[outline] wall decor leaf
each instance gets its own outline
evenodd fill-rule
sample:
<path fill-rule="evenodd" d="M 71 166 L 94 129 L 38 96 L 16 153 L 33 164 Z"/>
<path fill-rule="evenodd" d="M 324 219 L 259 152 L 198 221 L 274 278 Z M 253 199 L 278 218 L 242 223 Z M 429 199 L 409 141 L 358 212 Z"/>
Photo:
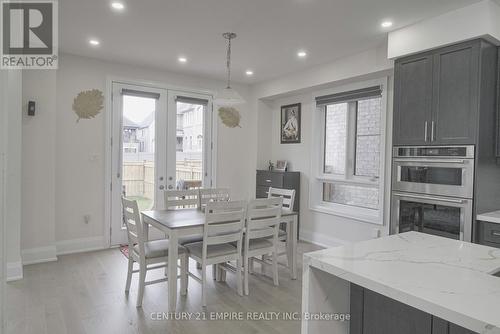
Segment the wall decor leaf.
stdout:
<path fill-rule="evenodd" d="M 238 110 L 233 107 L 221 107 L 218 109 L 218 113 L 219 117 L 224 125 L 230 128 L 241 127 L 240 125 L 241 117 L 238 111 Z"/>
<path fill-rule="evenodd" d="M 104 98 L 103 94 L 100 90 L 96 89 L 89 90 L 80 92 L 74 100 L 72 107 L 74 111 L 78 117 L 77 122 L 81 119 L 89 119 L 93 118 L 99 114 L 103 108 Z"/>

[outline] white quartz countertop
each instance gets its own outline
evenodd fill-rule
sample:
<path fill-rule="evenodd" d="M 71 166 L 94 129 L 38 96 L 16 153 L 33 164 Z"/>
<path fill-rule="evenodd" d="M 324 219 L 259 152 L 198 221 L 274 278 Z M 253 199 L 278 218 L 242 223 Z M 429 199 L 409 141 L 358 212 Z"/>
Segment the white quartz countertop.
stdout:
<path fill-rule="evenodd" d="M 483 221 L 500 224 L 500 210 L 498 211 L 492 211 L 494 212 L 485 213 L 477 215 L 476 220 Z"/>
<path fill-rule="evenodd" d="M 348 245 L 304 254 L 304 263 L 361 286 L 479 333 L 500 333 L 500 278 L 490 275 L 500 271 L 500 249 L 414 232 L 409 232 L 371 240 L 364 241 Z"/>

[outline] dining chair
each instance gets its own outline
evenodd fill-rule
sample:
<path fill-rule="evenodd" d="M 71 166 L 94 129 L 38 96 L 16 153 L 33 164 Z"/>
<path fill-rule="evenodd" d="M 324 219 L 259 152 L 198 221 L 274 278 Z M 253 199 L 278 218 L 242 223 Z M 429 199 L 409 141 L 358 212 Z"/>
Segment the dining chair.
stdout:
<path fill-rule="evenodd" d="M 208 203 L 211 202 L 230 201 L 230 193 L 229 189 L 223 188 L 202 188 L 200 189 L 199 190 L 199 197 L 200 199 L 199 206 L 202 211 Z"/>
<path fill-rule="evenodd" d="M 188 251 L 189 257 L 202 264 L 202 274 L 201 278 L 188 271 L 188 275 L 198 282 L 202 284 L 202 305 L 206 308 L 206 295 L 207 291 L 206 280 L 206 267 L 210 265 L 219 265 L 221 270 L 232 271 L 230 266 L 225 265 L 231 261 L 236 261 L 236 267 L 235 271 L 237 276 L 238 294 L 243 296 L 242 279 L 242 242 L 246 212 L 246 203 L 242 201 L 230 201 L 228 202 L 208 202 L 205 211 L 205 221 L 203 231 L 203 241 L 185 245 Z"/>
<path fill-rule="evenodd" d="M 282 197 L 273 197 L 266 199 L 258 199 L 252 200 L 248 203 L 246 224 L 246 228 L 244 236 L 243 255 L 244 283 L 245 296 L 249 294 L 249 259 L 254 259 L 264 265 L 270 264 L 259 259 L 257 257 L 271 254 L 272 258 L 271 264 L 274 285 L 278 286 L 279 282 L 278 277 L 278 239 L 279 225 L 281 221 L 282 207 L 283 200 Z"/>
<path fill-rule="evenodd" d="M 181 209 L 186 209 L 199 208 L 199 189 L 191 189 L 189 190 L 165 190 L 164 193 L 165 208 L 168 210 Z"/>
<path fill-rule="evenodd" d="M 128 295 L 130 289 L 132 273 L 139 273 L 138 290 L 136 306 L 141 308 L 145 286 L 163 282 L 172 278 L 168 277 L 146 282 L 146 273 L 151 270 L 165 268 L 169 265 L 173 265 L 177 266 L 177 263 L 172 264 L 168 264 L 168 240 L 157 240 L 151 241 L 145 240 L 143 224 L 139 211 L 137 201 L 127 199 L 122 196 L 123 215 L 127 231 L 129 248 L 128 263 L 128 270 L 125 291 Z M 188 271 L 187 267 L 188 261 L 187 252 L 185 248 L 180 246 L 178 250 L 180 262 L 181 275 L 172 279 L 181 278 L 181 294 L 186 294 L 188 277 L 187 273 Z M 139 263 L 139 269 L 134 270 L 134 263 Z"/>
<path fill-rule="evenodd" d="M 165 209 L 169 210 L 197 209 L 199 209 L 200 205 L 200 198 L 199 189 L 193 189 L 189 190 L 164 190 Z M 181 245 L 202 241 L 203 237 L 201 234 L 199 235 L 186 236 L 179 238 L 178 243 Z"/>
<path fill-rule="evenodd" d="M 286 189 L 276 188 L 270 187 L 268 193 L 268 198 L 282 197 L 283 201 L 282 208 L 282 212 L 286 212 L 291 213 L 294 211 L 295 191 L 294 189 Z M 278 240 L 286 243 L 286 248 L 287 252 L 283 252 L 278 254 L 278 256 L 286 255 L 287 264 L 289 267 L 291 262 L 292 256 L 289 252 L 288 241 L 288 233 L 289 225 L 285 225 L 285 229 L 279 228 L 278 235 Z"/>

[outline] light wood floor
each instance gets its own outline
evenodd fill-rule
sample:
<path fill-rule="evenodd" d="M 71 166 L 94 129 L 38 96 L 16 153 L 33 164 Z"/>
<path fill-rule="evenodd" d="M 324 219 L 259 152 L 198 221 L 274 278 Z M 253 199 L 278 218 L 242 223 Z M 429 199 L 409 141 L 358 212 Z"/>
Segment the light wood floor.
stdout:
<path fill-rule="evenodd" d="M 60 256 L 57 262 L 25 266 L 23 280 L 6 284 L 6 334 L 18 334 L 31 333 L 35 334 L 84 333 L 184 333 L 188 334 L 259 333 L 273 334 L 278 333 L 294 334 L 300 332 L 300 322 L 291 320 L 266 321 L 262 320 L 227 321 L 213 320 L 151 320 L 151 313 L 168 312 L 166 282 L 146 287 L 142 309 L 135 307 L 137 288 L 137 277 L 135 273 L 129 297 L 124 293 L 127 265 L 127 261 L 117 248 L 89 253 Z M 207 297 L 208 307 L 206 312 L 244 312 L 246 317 L 246 312 L 301 312 L 301 270 L 299 269 L 299 280 L 291 280 L 287 268 L 279 266 L 280 287 L 274 287 L 270 278 L 257 274 L 250 277 L 250 296 L 241 297 L 237 295 L 235 275 L 227 273 L 227 282 L 215 282 L 210 279 Z M 179 296 L 177 312 L 201 312 L 200 301 L 201 286 L 190 278 L 188 296 Z M 318 246 L 300 242 L 299 247 L 300 268 L 303 253 L 319 249 Z M 160 277 L 163 273 L 160 271 L 148 273 L 148 279 Z M 195 266 L 191 262 L 191 271 L 196 271 Z M 255 264 L 256 271 L 260 272 L 259 264 Z"/>

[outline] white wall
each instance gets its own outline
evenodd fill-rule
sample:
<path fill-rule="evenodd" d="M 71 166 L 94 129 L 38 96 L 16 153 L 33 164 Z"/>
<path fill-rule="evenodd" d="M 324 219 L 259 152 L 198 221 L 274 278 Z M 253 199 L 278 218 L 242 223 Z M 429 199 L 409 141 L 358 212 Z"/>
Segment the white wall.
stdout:
<path fill-rule="evenodd" d="M 23 147 L 26 158 L 41 168 L 24 165 L 23 174 L 27 176 L 24 185 L 27 189 L 32 184 L 37 184 L 36 194 L 23 196 L 24 210 L 29 212 L 23 223 L 23 246 L 24 254 L 32 255 L 34 249 L 47 246 L 51 243 L 50 234 L 38 235 L 38 228 L 52 229 L 50 219 L 54 217 L 54 238 L 58 253 L 88 248 L 99 247 L 106 243 L 104 230 L 109 226 L 104 217 L 105 116 L 106 110 L 92 120 L 81 120 L 77 123 L 72 107 L 73 98 L 81 91 L 95 88 L 106 92 L 106 81 L 108 77 L 154 82 L 171 86 L 197 90 L 216 91 L 225 86 L 223 81 L 186 76 L 143 67 L 131 66 L 66 54 L 62 54 L 55 78 L 45 73 L 26 75 L 24 100 L 35 98 L 40 111 L 35 117 L 24 121 Z M 235 199 L 246 199 L 254 194 L 254 184 L 257 146 L 256 139 L 256 115 L 251 110 L 252 103 L 248 87 L 236 85 L 236 89 L 250 102 L 240 107 L 242 117 L 241 128 L 230 129 L 218 123 L 217 186 L 230 188 Z M 54 199 L 40 197 L 43 185 L 49 187 L 53 178 Z M 54 140 L 53 152 L 49 147 L 47 154 L 37 154 L 40 143 Z M 44 219 L 34 224 L 31 218 L 35 209 L 43 207 Z M 83 217 L 86 213 L 91 216 L 90 224 L 85 224 Z M 49 175 L 47 180 L 37 180 L 39 176 L 45 173 Z M 53 175 L 50 169 L 56 170 Z M 53 202 L 53 210 L 49 209 Z"/>
<path fill-rule="evenodd" d="M 396 58 L 428 50 L 434 48 L 476 38 L 483 37 L 498 45 L 500 44 L 500 6 L 494 1 L 487 0 L 449 12 L 444 14 L 394 31 L 389 33 L 388 44 L 388 58 Z"/>
<path fill-rule="evenodd" d="M 5 204 L 4 202 L 6 193 L 5 192 L 5 156 L 6 146 L 5 148 L 6 118 L 5 98 L 6 92 L 6 71 L 0 71 L 0 333 L 3 333 L 4 325 L 4 320 L 3 316 L 4 312 L 5 267 L 5 256 L 4 258 L 5 250 L 5 237 L 4 226 L 5 216 L 4 218 L 5 210 Z"/>
<path fill-rule="evenodd" d="M 21 206 L 21 147 L 22 140 L 21 133 L 21 107 L 22 75 L 21 71 L 12 70 L 6 72 L 7 80 L 7 84 L 4 101 L 3 101 L 6 111 L 5 127 L 2 136 L 4 142 L 6 154 L 5 159 L 5 193 L 8 195 L 5 199 L 5 212 L 4 212 L 6 236 L 5 246 L 6 252 L 6 272 L 7 280 L 13 280 L 22 278 L 20 235 L 22 207 Z"/>
<path fill-rule="evenodd" d="M 21 244 L 23 264 L 28 264 L 44 260 L 56 260 L 55 233 L 55 199 L 56 115 L 56 70 L 27 70 L 23 72 L 22 155 L 22 204 L 23 212 L 21 228 Z M 27 109 L 28 101 L 36 101 L 36 107 L 35 116 L 27 116 Z"/>
<path fill-rule="evenodd" d="M 325 65 L 323 69 L 318 67 L 297 75 L 285 77 L 261 84 L 254 88 L 255 95 L 261 97 L 257 103 L 258 115 L 258 139 L 257 166 L 261 169 L 267 169 L 268 160 L 274 161 L 281 159 L 289 160 L 289 170 L 301 172 L 301 191 L 300 206 L 301 216 L 300 237 L 305 240 L 328 246 L 333 246 L 350 242 L 369 239 L 373 237 L 373 229 L 379 229 L 382 236 L 388 234 L 389 206 L 387 199 L 384 204 L 384 226 L 361 222 L 347 218 L 318 212 L 309 209 L 309 186 L 311 179 L 314 175 L 311 171 L 311 143 L 313 134 L 315 130 L 312 125 L 312 114 L 315 110 L 314 94 L 319 88 L 324 89 L 332 88 L 352 82 L 384 77 L 392 73 L 392 62 L 380 58 L 380 48 Z M 280 144 L 280 106 L 293 103 L 302 103 L 302 136 L 300 144 Z M 385 197 L 390 196 L 390 157 L 392 118 L 392 80 L 390 80 L 388 90 L 388 111 L 386 149 L 386 182 Z M 301 83 L 300 76 L 308 78 Z"/>

